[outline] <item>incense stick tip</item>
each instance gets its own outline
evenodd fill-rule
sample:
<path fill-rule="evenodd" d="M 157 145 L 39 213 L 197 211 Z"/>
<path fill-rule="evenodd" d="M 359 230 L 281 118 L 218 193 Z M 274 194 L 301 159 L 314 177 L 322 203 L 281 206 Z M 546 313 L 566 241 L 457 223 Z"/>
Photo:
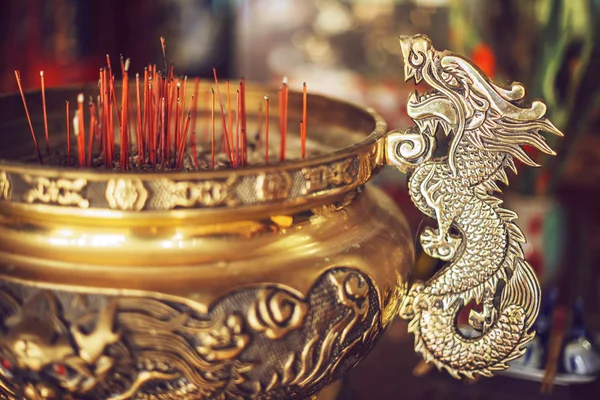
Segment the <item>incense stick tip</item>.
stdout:
<path fill-rule="evenodd" d="M 75 136 L 79 136 L 80 132 L 79 131 L 79 112 L 77 111 L 76 110 L 75 115 L 73 118 L 73 132 Z"/>

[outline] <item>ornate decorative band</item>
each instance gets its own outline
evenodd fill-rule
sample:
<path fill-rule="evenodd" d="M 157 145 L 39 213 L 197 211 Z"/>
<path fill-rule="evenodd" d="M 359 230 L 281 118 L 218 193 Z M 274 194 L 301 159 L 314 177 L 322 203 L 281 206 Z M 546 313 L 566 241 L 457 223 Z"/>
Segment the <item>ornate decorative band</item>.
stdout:
<path fill-rule="evenodd" d="M 378 289 L 367 275 L 353 268 L 334 268 L 323 274 L 304 298 L 290 288 L 265 284 L 234 291 L 209 307 L 161 299 L 157 297 L 126 297 L 43 289 L 0 279 L 0 397 L 5 399 L 42 398 L 76 399 L 80 398 L 151 399 L 209 398 L 214 399 L 259 399 L 304 398 L 335 379 L 363 357 L 382 332 L 381 317 L 382 313 Z"/>
<path fill-rule="evenodd" d="M 295 167 L 291 164 L 275 168 L 256 169 L 219 175 L 213 174 L 207 180 L 198 174 L 177 174 L 147 175 L 135 175 L 118 173 L 88 174 L 83 170 L 79 177 L 36 169 L 0 168 L 0 200 L 26 204 L 34 203 L 55 206 L 88 209 L 109 209 L 123 211 L 166 211 L 176 209 L 195 209 L 246 206 L 295 199 L 324 196 L 336 191 L 350 190 L 367 182 L 377 168 L 380 147 L 378 143 L 374 143 L 360 153 L 326 163 Z"/>

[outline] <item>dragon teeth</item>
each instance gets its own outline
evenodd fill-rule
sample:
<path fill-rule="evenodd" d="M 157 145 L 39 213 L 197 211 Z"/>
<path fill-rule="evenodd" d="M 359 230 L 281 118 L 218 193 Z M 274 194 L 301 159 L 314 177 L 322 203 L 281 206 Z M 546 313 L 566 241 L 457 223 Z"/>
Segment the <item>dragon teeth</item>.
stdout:
<path fill-rule="evenodd" d="M 431 134 L 435 133 L 437 126 L 437 119 L 435 119 L 429 118 L 425 120 L 424 125 L 427 128 Z"/>
<path fill-rule="evenodd" d="M 428 119 L 426 119 L 424 123 L 424 127 L 430 131 L 431 133 L 431 121 Z"/>
<path fill-rule="evenodd" d="M 431 134 L 435 134 L 440 126 L 446 135 L 452 134 L 452 127 L 444 121 L 434 117 L 430 118 L 419 119 L 413 120 L 421 132 L 424 132 L 428 130 Z"/>
<path fill-rule="evenodd" d="M 450 127 L 449 126 L 444 120 L 440 125 L 441 125 L 443 130 L 446 136 L 447 135 L 448 135 Z"/>
<path fill-rule="evenodd" d="M 408 101 L 413 104 L 418 104 L 419 102 L 419 94 L 416 89 L 410 95 Z"/>
<path fill-rule="evenodd" d="M 442 128 L 446 136 L 448 136 L 451 132 L 452 134 L 452 127 L 445 121 L 440 121 L 439 124 Z"/>

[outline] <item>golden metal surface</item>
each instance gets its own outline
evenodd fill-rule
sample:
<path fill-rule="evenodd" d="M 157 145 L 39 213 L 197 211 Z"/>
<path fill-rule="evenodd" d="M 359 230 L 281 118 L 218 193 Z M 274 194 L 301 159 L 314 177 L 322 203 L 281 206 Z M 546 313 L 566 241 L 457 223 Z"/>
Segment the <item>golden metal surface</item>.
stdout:
<path fill-rule="evenodd" d="M 0 162 L 0 350 L 0 397 L 11 399 L 260 399 L 309 398 L 358 362 L 367 353 L 397 312 L 413 259 L 412 239 L 401 212 L 379 190 L 363 186 L 383 164 L 385 123 L 374 113 L 318 96 L 308 102 L 315 105 L 311 146 L 325 153 L 308 159 L 244 169 L 183 173 L 126 173 L 30 165 L 10 159 Z M 14 119 L 0 120 L 0 136 L 17 137 Z M 11 96 L 0 97 L 0 112 L 11 105 Z M 248 94 L 262 100 L 263 88 L 253 88 Z M 252 117 L 259 107 L 249 101 L 248 113 Z M 333 396 L 322 391 L 317 398 Z"/>
<path fill-rule="evenodd" d="M 513 221 L 518 217 L 515 213 L 501 207 L 502 201 L 493 194 L 500 191 L 497 181 L 508 184 L 505 168 L 515 169 L 514 159 L 533 167 L 534 162 L 520 146 L 530 145 L 547 154 L 553 154 L 540 132 L 562 135 L 545 116 L 546 106 L 537 100 L 527 107 L 522 102 L 526 89 L 516 82 L 509 88 L 502 88 L 493 83 L 469 61 L 452 53 L 436 51 L 426 36 L 401 37 L 406 79 L 414 78 L 415 82 L 425 81 L 433 90 L 422 95 L 415 91 L 409 98 L 407 110 L 417 127 L 404 131 L 393 132 L 388 136 L 386 153 L 389 163 L 410 174 L 408 185 L 412 200 L 422 213 L 436 220 L 437 228 L 426 227 L 420 235 L 420 242 L 427 255 L 449 262 L 428 282 L 415 282 L 401 305 L 400 316 L 410 320 L 409 329 L 415 336 L 415 348 L 427 361 L 457 377 L 463 375 L 472 379 L 475 373 L 490 377 L 494 371 L 507 368 L 508 362 L 524 354 L 526 345 L 534 336 L 531 327 L 537 316 L 541 299 L 539 283 L 531 267 L 524 258 L 521 245 L 526 239 Z M 483 307 L 481 312 L 471 311 L 469 321 L 478 333 L 475 337 L 466 337 L 456 325 L 458 312 L 473 299 Z M 447 135 L 452 136 L 446 156 L 433 158 L 438 127 Z"/>
<path fill-rule="evenodd" d="M 398 311 L 409 320 L 417 349 L 429 360 L 454 375 L 490 374 L 521 354 L 539 307 L 539 286 L 519 247 L 524 238 L 512 221 L 517 215 L 499 207 L 500 201 L 491 195 L 514 158 L 532 164 L 520 146 L 527 143 L 551 154 L 538 131 L 560 134 L 545 117 L 542 102 L 523 109 L 519 102 L 525 90 L 515 83 L 511 89 L 498 88 L 460 56 L 436 52 L 425 37 L 402 39 L 407 78 L 425 79 L 436 91 L 411 97 L 407 111 L 418 127 L 385 136 L 386 124 L 375 112 L 321 96 L 310 96 L 311 124 L 308 147 L 314 154 L 310 158 L 232 170 L 162 173 L 126 173 L 34 165 L 21 161 L 29 152 L 26 121 L 16 116 L 17 95 L 0 95 L 0 136 L 6 144 L 0 150 L 0 394 L 6 399 L 260 399 L 309 398 L 362 359 Z M 394 204 L 375 188 L 364 186 L 387 161 L 410 173 L 409 194 L 423 213 L 438 220 L 438 229 L 426 228 L 419 238 L 427 254 L 450 261 L 446 268 L 427 283 L 416 283 L 406 296 L 414 251 L 406 221 Z M 454 323 L 457 311 L 472 298 L 484 304 L 482 313 L 471 313 L 474 326 L 482 330 L 482 337 L 468 340 L 459 333 Z M 49 120 L 56 141 L 63 115 L 64 99 L 92 86 L 48 90 Z M 248 85 L 247 111 L 251 125 L 267 88 Z M 433 158 L 436 142 L 433 134 L 438 126 L 453 137 L 447 157 Z M 290 93 L 290 120 L 300 116 L 301 94 Z M 31 107 L 34 125 L 41 122 L 37 107 Z"/>

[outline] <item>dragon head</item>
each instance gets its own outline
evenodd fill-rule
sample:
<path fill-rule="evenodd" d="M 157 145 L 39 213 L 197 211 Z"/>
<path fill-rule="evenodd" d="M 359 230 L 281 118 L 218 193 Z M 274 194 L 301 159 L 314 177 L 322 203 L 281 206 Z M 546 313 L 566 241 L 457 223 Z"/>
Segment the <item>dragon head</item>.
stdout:
<path fill-rule="evenodd" d="M 59 304 L 54 296 L 47 294 L 39 294 L 28 300 L 20 311 L 2 321 L 0 340 L 0 394 L 31 400 L 60 399 L 69 399 L 72 392 L 81 395 L 89 394 L 106 373 L 113 367 L 114 359 L 104 354 L 106 348 L 117 341 L 119 335 L 112 330 L 115 306 L 112 302 L 100 316 L 98 325 L 90 327 L 88 322 L 86 328 L 90 328 L 89 332 L 85 331 L 80 325 L 71 325 L 70 330 L 60 317 Z M 7 292 L 0 290 L 0 304 L 16 304 Z"/>
<path fill-rule="evenodd" d="M 513 83 L 510 88 L 503 88 L 491 82 L 487 76 L 468 60 L 452 53 L 436 51 L 427 37 L 422 35 L 409 37 L 401 36 L 400 40 L 405 66 L 405 78 L 408 82 L 412 77 L 417 84 L 424 80 L 432 89 L 425 93 L 414 92 L 410 95 L 407 106 L 408 114 L 419 128 L 421 134 L 434 136 L 439 125 L 447 135 L 454 134 L 449 154 L 450 166 L 455 173 L 453 159 L 457 144 L 466 139 L 477 148 L 507 153 L 528 165 L 538 166 L 520 146 L 530 145 L 547 154 L 554 154 L 539 131 L 545 131 L 559 136 L 563 134 L 545 117 L 546 107 L 541 101 L 534 101 L 529 107 L 522 104 L 526 89 L 519 83 Z"/>

